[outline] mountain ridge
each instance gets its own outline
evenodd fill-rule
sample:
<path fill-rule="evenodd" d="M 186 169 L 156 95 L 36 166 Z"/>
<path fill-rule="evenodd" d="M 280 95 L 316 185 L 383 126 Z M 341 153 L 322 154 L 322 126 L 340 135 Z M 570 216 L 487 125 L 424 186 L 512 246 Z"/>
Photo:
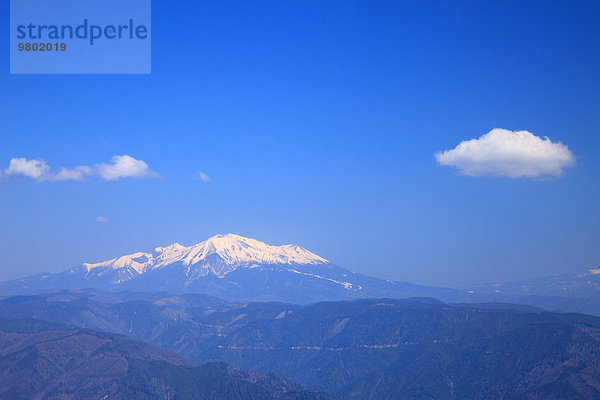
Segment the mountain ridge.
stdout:
<path fill-rule="evenodd" d="M 364 298 L 383 298 L 433 297 L 446 302 L 463 302 L 470 303 L 494 301 L 532 305 L 553 311 L 590 313 L 600 316 L 600 273 L 595 269 L 577 274 L 561 274 L 524 281 L 482 285 L 460 289 L 426 286 L 377 278 L 350 271 L 331 263 L 326 259 L 299 246 L 293 245 L 273 246 L 254 239 L 232 234 L 214 236 L 202 242 L 187 247 L 178 243 L 156 248 L 150 252 L 138 252 L 96 263 L 87 263 L 55 273 L 44 273 L 0 283 L 0 296 L 4 296 L 50 290 L 93 288 L 110 291 L 166 291 L 176 293 L 201 293 L 231 301 L 277 301 L 300 304 L 322 301 L 334 301 Z"/>
<path fill-rule="evenodd" d="M 0 319 L 0 399 L 13 400 L 49 399 L 60 400 L 91 399 L 121 399 L 125 400 L 160 399 L 210 399 L 247 400 L 258 398 L 289 400 L 296 399 L 330 399 L 334 396 L 309 391 L 277 375 L 243 371 L 221 362 L 198 365 L 169 350 L 123 336 L 33 319 Z"/>
<path fill-rule="evenodd" d="M 512 281 L 481 284 L 476 286 L 471 289 L 474 293 L 493 293 L 513 295 L 519 294 L 540 295 L 549 295 L 571 297 L 583 297 L 600 299 L 600 267 L 585 270 L 584 272 L 570 273 L 556 273 L 551 275 Z"/>
<path fill-rule="evenodd" d="M 174 351 L 197 364 L 220 361 L 244 370 L 265 373 L 275 373 L 314 391 L 326 391 L 347 399 L 510 399 L 597 399 L 600 394 L 600 318 L 586 315 L 553 313 L 537 309 L 506 304 L 445 304 L 429 299 L 363 299 L 351 301 L 316 303 L 302 306 L 282 303 L 231 303 L 197 294 L 109 293 L 98 291 L 66 291 L 0 300 L 0 318 L 41 318 L 82 328 L 112 332 Z"/>

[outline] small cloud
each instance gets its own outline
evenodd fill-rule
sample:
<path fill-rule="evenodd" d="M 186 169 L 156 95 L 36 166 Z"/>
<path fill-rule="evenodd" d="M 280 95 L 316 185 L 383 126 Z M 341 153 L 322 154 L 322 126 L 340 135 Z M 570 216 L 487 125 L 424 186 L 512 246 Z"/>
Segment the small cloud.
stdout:
<path fill-rule="evenodd" d="M 52 176 L 51 180 L 56 181 L 74 180 L 79 181 L 83 180 L 87 176 L 92 174 L 92 168 L 88 166 L 77 166 L 70 169 L 62 167 L 59 172 Z"/>
<path fill-rule="evenodd" d="M 109 219 L 103 216 L 98 216 L 97 218 L 96 216 L 96 221 L 102 223 L 108 223 L 109 221 Z"/>
<path fill-rule="evenodd" d="M 8 167 L 4 170 L 4 174 L 8 176 L 21 175 L 40 181 L 44 181 L 51 177 L 50 170 L 50 166 L 47 165 L 44 160 L 38 159 L 29 160 L 23 157 L 24 158 L 12 158 Z"/>
<path fill-rule="evenodd" d="M 201 171 L 200 170 L 197 174 L 197 178 L 204 182 L 207 182 L 211 181 L 211 178 L 205 173 Z"/>
<path fill-rule="evenodd" d="M 469 176 L 499 176 L 513 178 L 532 178 L 552 176 L 560 176 L 565 168 L 572 167 L 575 163 L 575 157 L 565 144 L 558 142 L 553 142 L 547 137 L 541 138 L 528 131 L 513 131 L 496 128 L 479 138 L 461 142 L 453 149 L 442 151 L 435 154 L 436 162 L 443 166 L 452 166 L 458 168 L 461 174 Z"/>
<path fill-rule="evenodd" d="M 117 155 L 112 157 L 111 162 L 108 164 L 104 163 L 96 165 L 97 172 L 100 177 L 105 180 L 117 180 L 123 178 L 137 178 L 158 177 L 157 173 L 149 169 L 147 163 L 141 160 L 139 160 L 127 155 Z"/>

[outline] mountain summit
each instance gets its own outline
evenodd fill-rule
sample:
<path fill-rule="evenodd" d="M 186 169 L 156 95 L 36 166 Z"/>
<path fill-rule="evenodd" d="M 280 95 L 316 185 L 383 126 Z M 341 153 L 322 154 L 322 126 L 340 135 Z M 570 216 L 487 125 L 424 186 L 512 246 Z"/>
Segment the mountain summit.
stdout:
<path fill-rule="evenodd" d="M 132 269 L 139 274 L 176 263 L 180 263 L 187 267 L 187 277 L 193 270 L 196 277 L 212 274 L 218 277 L 222 277 L 240 267 L 248 267 L 259 265 L 327 264 L 327 260 L 299 246 L 293 245 L 273 246 L 257 240 L 233 234 L 214 236 L 203 242 L 187 247 L 175 243 L 166 247 L 158 247 L 151 253 L 139 252 L 98 263 L 83 263 L 88 271 L 109 268 L 115 270 L 126 268 Z"/>

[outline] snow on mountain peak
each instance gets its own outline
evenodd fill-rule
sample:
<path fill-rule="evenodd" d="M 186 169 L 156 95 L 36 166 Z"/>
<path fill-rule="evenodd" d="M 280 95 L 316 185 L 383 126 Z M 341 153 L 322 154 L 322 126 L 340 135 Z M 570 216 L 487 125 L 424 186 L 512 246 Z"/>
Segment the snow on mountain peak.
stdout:
<path fill-rule="evenodd" d="M 153 253 L 139 252 L 95 264 L 83 263 L 88 271 L 101 267 L 111 267 L 112 269 L 131 268 L 140 274 L 148 270 L 182 261 L 183 265 L 194 265 L 199 263 L 210 264 L 208 257 L 215 255 L 219 257 L 222 262 L 230 267 L 222 271 L 219 275 L 227 273 L 241 266 L 249 266 L 255 264 L 313 264 L 328 263 L 327 260 L 301 247 L 294 245 L 272 246 L 257 240 L 232 234 L 214 236 L 201 243 L 187 247 L 175 243 L 169 246 L 156 248 Z"/>
<path fill-rule="evenodd" d="M 203 260 L 211 254 L 217 254 L 226 263 L 230 265 L 241 265 L 254 263 L 263 264 L 307 264 L 326 263 L 327 260 L 312 253 L 298 246 L 291 245 L 277 246 L 272 246 L 254 239 L 248 238 L 233 234 L 217 235 L 205 241 L 189 248 L 190 250 L 184 261 L 186 264 L 195 264 Z"/>

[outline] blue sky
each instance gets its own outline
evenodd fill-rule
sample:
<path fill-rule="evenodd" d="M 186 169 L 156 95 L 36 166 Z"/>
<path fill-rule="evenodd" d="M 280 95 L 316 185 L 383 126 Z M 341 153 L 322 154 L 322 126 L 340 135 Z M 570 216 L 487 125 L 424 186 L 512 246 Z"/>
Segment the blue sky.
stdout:
<path fill-rule="evenodd" d="M 0 183 L 0 279 L 10 279 L 42 271 L 52 271 L 171 243 L 194 244 L 218 233 L 236 233 L 274 244 L 296 243 L 354 271 L 397 280 L 448 286 L 584 270 L 600 264 L 600 143 L 598 111 L 600 104 L 600 5 L 589 2 L 423 2 L 154 2 L 152 6 L 152 75 L 9 75 L 8 36 L 0 42 L 0 169 L 6 171 L 12 158 L 42 159 L 56 171 L 61 167 L 109 165 L 114 155 L 130 155 L 161 176 L 106 180 L 97 172 L 79 181 L 38 181 L 22 176 L 5 176 Z M 577 161 L 559 176 L 522 177 L 464 176 L 455 167 L 438 165 L 435 154 L 486 134 L 494 128 L 522 131 L 566 145 Z M 0 23 L 8 26 L 8 4 L 3 5 Z M 199 170 L 211 177 L 209 182 L 197 178 Z"/>

